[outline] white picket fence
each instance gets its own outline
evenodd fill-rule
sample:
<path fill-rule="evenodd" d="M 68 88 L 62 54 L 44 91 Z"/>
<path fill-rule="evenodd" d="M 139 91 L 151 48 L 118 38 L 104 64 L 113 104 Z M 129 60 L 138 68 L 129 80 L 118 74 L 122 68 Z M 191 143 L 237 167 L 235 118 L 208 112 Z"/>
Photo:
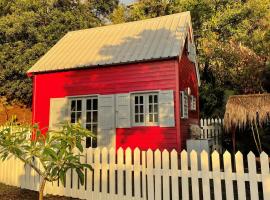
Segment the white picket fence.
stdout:
<path fill-rule="evenodd" d="M 201 132 L 200 137 L 201 139 L 205 139 L 212 138 L 214 143 L 213 148 L 216 150 L 220 153 L 224 152 L 223 151 L 222 146 L 222 137 L 223 131 L 222 133 L 223 127 L 223 119 L 217 118 L 210 118 L 208 119 L 201 119 L 200 122 Z"/>
<path fill-rule="evenodd" d="M 169 152 L 166 150 L 162 152 L 149 150 L 145 152 L 138 149 L 134 151 L 128 149 L 124 151 L 120 149 L 116 152 L 112 148 L 109 152 L 106 148 L 100 149 L 90 149 L 85 150 L 85 155 L 81 161 L 92 165 L 94 170 L 85 170 L 86 179 L 85 185 L 78 185 L 78 175 L 70 170 L 66 174 L 66 184 L 63 186 L 60 182 L 47 183 L 46 188 L 47 194 L 94 200 L 99 199 L 109 199 L 117 200 L 121 199 L 148 200 L 186 200 L 190 199 L 197 200 L 201 199 L 208 200 L 213 199 L 217 200 L 226 199 L 246 199 L 257 200 L 261 199 L 270 200 L 270 185 L 269 158 L 267 154 L 261 153 L 258 163 L 253 153 L 249 153 L 246 160 L 239 151 L 233 158 L 227 151 L 222 156 L 215 151 L 210 157 L 205 151 L 199 155 L 193 150 L 189 156 L 185 150 L 179 154 L 175 151 Z M 19 160 L 12 157 L 8 160 L 0 163 L 0 182 L 10 185 L 37 191 L 39 187 L 40 176 L 28 166 L 26 166 Z M 198 156 L 200 156 L 201 164 L 198 163 Z M 37 163 L 37 167 L 42 167 Z"/>

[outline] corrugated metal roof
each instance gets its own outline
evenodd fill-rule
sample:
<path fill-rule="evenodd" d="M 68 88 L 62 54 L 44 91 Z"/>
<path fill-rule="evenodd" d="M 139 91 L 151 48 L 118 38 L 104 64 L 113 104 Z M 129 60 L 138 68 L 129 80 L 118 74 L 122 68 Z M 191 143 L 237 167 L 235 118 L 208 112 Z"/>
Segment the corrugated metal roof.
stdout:
<path fill-rule="evenodd" d="M 191 25 L 189 12 L 182 12 L 184 13 L 175 14 L 162 17 L 114 25 L 110 25 L 101 27 L 69 32 L 38 61 L 27 73 L 30 73 L 61 70 L 97 66 L 136 62 L 159 59 L 163 59 L 180 56 L 188 30 L 188 27 Z"/>

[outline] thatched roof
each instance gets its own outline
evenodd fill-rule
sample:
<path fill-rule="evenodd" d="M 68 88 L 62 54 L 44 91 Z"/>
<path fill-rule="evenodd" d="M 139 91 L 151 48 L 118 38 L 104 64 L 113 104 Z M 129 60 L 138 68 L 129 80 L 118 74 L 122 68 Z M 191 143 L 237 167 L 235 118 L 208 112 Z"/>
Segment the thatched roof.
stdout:
<path fill-rule="evenodd" d="M 258 119 L 260 124 L 264 123 L 269 118 L 270 110 L 270 94 L 254 94 L 250 95 L 234 95 L 230 97 L 229 98 L 226 105 L 226 109 L 224 117 L 224 126 L 227 131 L 233 127 L 243 127 L 257 119 Z"/>

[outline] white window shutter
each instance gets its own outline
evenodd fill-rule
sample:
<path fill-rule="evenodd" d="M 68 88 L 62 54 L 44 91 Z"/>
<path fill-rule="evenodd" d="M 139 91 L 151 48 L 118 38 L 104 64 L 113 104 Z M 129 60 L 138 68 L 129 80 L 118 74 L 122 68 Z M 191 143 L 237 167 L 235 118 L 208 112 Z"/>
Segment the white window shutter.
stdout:
<path fill-rule="evenodd" d="M 173 127 L 175 126 L 174 101 L 174 97 L 173 90 L 165 90 L 159 92 L 159 121 L 160 127 Z"/>
<path fill-rule="evenodd" d="M 55 130 L 60 128 L 60 123 L 68 120 L 69 119 L 68 114 L 68 99 L 66 98 L 51 98 L 50 101 L 50 108 L 49 125 L 49 129 Z"/>
<path fill-rule="evenodd" d="M 124 94 L 117 94 L 116 97 L 116 127 L 119 128 L 130 128 L 131 126 L 131 105 L 130 94 L 128 93 Z"/>
<path fill-rule="evenodd" d="M 98 147 L 106 147 L 110 148 L 113 147 L 115 148 L 116 133 L 115 124 L 115 96 L 113 95 L 99 95 L 98 98 L 98 126 L 97 143 Z"/>

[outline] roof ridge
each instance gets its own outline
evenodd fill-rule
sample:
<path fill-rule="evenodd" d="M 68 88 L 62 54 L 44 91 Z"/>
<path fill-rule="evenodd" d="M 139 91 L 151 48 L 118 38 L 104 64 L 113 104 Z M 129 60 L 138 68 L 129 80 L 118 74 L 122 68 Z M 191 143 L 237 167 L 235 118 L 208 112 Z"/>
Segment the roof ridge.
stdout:
<path fill-rule="evenodd" d="M 102 29 L 108 28 L 113 26 L 117 27 L 115 26 L 121 26 L 130 24 L 135 23 L 133 24 L 138 23 L 140 23 L 149 21 L 153 20 L 157 20 L 161 18 L 165 18 L 172 17 L 176 15 L 182 16 L 180 15 L 186 15 L 190 14 L 190 11 L 186 11 L 184 12 L 183 12 L 171 14 L 166 15 L 157 17 L 149 18 L 144 19 L 140 20 L 133 21 L 120 23 L 118 24 L 111 24 L 99 26 L 90 28 L 75 30 L 67 32 L 67 34 L 71 34 L 80 32 L 93 30 Z"/>

